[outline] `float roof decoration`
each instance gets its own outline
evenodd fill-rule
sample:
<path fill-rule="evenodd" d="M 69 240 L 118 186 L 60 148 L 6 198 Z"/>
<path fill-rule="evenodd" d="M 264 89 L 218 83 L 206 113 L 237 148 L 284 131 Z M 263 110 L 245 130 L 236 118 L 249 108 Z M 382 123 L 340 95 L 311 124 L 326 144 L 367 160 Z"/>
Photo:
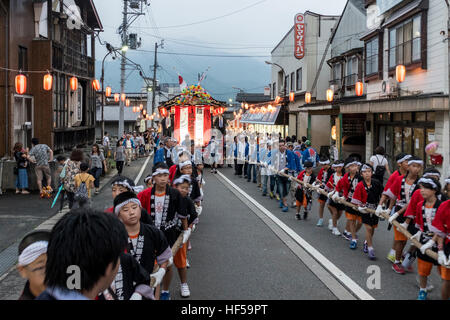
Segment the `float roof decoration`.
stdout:
<path fill-rule="evenodd" d="M 226 102 L 219 101 L 212 98 L 210 94 L 206 92 L 206 90 L 199 85 L 197 86 L 192 85 L 183 90 L 181 94 L 160 105 L 159 108 L 164 107 L 179 106 L 183 107 L 184 106 L 203 106 L 222 107 L 226 107 Z"/>

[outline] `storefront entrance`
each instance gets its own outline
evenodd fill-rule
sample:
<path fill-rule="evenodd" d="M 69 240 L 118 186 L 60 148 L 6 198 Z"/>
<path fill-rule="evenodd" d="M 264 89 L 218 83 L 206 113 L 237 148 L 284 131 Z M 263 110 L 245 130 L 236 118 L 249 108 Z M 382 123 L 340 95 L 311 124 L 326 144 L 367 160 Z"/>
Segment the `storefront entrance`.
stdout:
<path fill-rule="evenodd" d="M 385 148 L 390 167 L 395 167 L 395 155 L 403 152 L 414 155 L 422 159 L 427 165 L 431 165 L 429 157 L 425 154 L 425 146 L 429 143 L 435 140 L 435 112 L 411 112 L 407 113 L 384 113 L 375 115 L 376 131 L 376 136 L 375 145 L 379 145 Z"/>

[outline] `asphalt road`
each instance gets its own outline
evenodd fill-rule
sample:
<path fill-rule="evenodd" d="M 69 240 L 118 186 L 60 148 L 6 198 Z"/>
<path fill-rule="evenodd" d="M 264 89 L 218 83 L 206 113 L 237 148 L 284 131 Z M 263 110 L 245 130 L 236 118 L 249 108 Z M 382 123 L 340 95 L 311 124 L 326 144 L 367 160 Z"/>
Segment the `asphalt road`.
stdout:
<path fill-rule="evenodd" d="M 247 202 L 238 198 L 219 176 L 211 174 L 205 168 L 205 199 L 199 225 L 191 237 L 192 249 L 188 254 L 191 266 L 188 272 L 188 281 L 192 297 L 183 300 L 229 299 L 234 300 L 248 299 L 252 300 L 267 299 L 271 300 L 302 299 L 337 300 L 336 296 L 323 281 L 310 269 L 315 267 L 302 261 L 288 245 L 289 241 L 274 232 L 250 207 Z M 391 265 L 385 257 L 392 243 L 392 232 L 386 231 L 386 222 L 381 222 L 375 234 L 375 249 L 379 259 L 371 262 L 362 251 L 363 228 L 360 232 L 359 248 L 353 251 L 348 248 L 348 243 L 345 239 L 331 235 L 326 226 L 322 228 L 316 227 L 317 218 L 317 204 L 313 204 L 313 212 L 307 221 L 295 221 L 293 208 L 283 214 L 276 201 L 262 196 L 255 185 L 233 175 L 233 169 L 225 168 L 220 170 L 223 174 L 326 257 L 349 277 L 376 299 L 415 299 L 418 291 L 415 278 L 416 274 L 397 275 L 391 269 Z M 17 299 L 24 283 L 15 270 L 0 282 L 0 300 Z M 93 207 L 102 210 L 112 206 L 111 190 L 108 184 L 93 200 Z M 368 277 L 367 268 L 373 265 L 379 266 L 381 273 L 381 289 L 370 290 L 366 285 Z M 141 159 L 131 167 L 125 167 L 124 174 L 135 180 L 145 159 Z M 434 270 L 431 280 L 437 288 L 427 296 L 432 300 L 439 300 L 440 280 Z M 171 290 L 172 299 L 180 300 L 178 275 L 174 274 Z M 142 175 L 139 184 L 143 184 L 143 180 L 151 170 L 151 160 Z M 340 220 L 340 231 L 344 227 L 345 219 Z M 327 208 L 325 214 L 326 222 L 329 216 Z"/>

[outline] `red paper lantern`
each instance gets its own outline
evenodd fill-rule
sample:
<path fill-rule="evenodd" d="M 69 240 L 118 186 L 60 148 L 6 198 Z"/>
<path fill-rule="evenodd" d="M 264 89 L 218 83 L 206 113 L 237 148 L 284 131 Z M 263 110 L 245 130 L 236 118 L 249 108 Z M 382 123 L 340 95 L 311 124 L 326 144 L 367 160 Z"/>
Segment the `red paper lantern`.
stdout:
<path fill-rule="evenodd" d="M 128 99 L 126 99 L 125 103 L 128 108 L 130 105 L 130 100 Z"/>
<path fill-rule="evenodd" d="M 332 102 L 334 97 L 334 91 L 330 89 L 327 89 L 326 94 L 327 100 L 328 102 Z"/>
<path fill-rule="evenodd" d="M 49 91 L 52 90 L 53 78 L 53 76 L 49 73 L 45 75 L 43 79 L 43 88 L 45 91 Z"/>
<path fill-rule="evenodd" d="M 276 105 L 277 104 L 280 103 L 281 99 L 280 95 L 279 97 L 278 95 L 275 100 Z"/>
<path fill-rule="evenodd" d="M 359 82 L 356 82 L 355 87 L 355 92 L 357 96 L 362 96 L 363 94 L 363 83 L 361 81 L 357 81 Z"/>
<path fill-rule="evenodd" d="M 115 93 L 114 96 L 114 100 L 115 102 L 119 102 L 120 98 L 120 94 L 119 93 Z"/>
<path fill-rule="evenodd" d="M 306 92 L 305 95 L 305 103 L 307 104 L 311 102 L 311 94 L 310 92 Z"/>
<path fill-rule="evenodd" d="M 405 80 L 406 70 L 405 66 L 403 65 L 397 65 L 396 68 L 396 79 L 399 83 L 404 81 Z"/>
<path fill-rule="evenodd" d="M 146 110 L 143 110 L 142 113 L 144 116 L 148 113 L 147 112 Z"/>
<path fill-rule="evenodd" d="M 76 91 L 78 88 L 78 79 L 75 77 L 71 77 L 70 80 L 70 87 L 72 91 Z"/>
<path fill-rule="evenodd" d="M 21 74 L 20 74 L 15 77 L 15 88 L 17 93 L 21 95 L 25 93 L 27 88 L 27 79 L 25 75 Z"/>
<path fill-rule="evenodd" d="M 293 102 L 295 99 L 295 93 L 294 92 L 290 92 L 289 98 L 290 102 Z"/>
<path fill-rule="evenodd" d="M 121 101 L 123 101 L 123 103 L 126 99 L 126 94 L 122 93 L 121 96 Z"/>
<path fill-rule="evenodd" d="M 171 114 L 175 114 L 175 107 L 171 107 L 170 112 Z"/>
<path fill-rule="evenodd" d="M 167 117 L 168 112 L 166 108 L 161 108 L 160 111 L 161 116 L 165 118 L 166 117 Z"/>
<path fill-rule="evenodd" d="M 112 91 L 111 87 L 107 86 L 105 90 L 105 95 L 106 97 L 110 97 L 112 92 Z"/>
<path fill-rule="evenodd" d="M 92 86 L 95 91 L 99 91 L 100 89 L 100 85 L 99 80 L 95 79 L 92 82 Z"/>

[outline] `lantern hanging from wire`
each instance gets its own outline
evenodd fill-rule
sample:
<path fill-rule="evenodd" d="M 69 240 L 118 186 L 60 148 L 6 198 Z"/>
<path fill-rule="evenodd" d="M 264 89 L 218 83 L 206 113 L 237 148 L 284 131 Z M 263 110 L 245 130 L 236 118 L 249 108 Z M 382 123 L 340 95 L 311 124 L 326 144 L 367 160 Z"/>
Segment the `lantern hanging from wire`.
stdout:
<path fill-rule="evenodd" d="M 140 103 L 139 110 L 142 111 L 144 107 L 142 103 L 141 105 Z"/>
<path fill-rule="evenodd" d="M 78 79 L 75 77 L 71 77 L 70 80 L 70 87 L 72 91 L 76 91 L 78 88 Z"/>
<path fill-rule="evenodd" d="M 166 108 L 165 108 L 161 108 L 160 111 L 161 116 L 165 118 L 166 116 L 167 118 L 168 112 Z"/>
<path fill-rule="evenodd" d="M 20 74 L 15 77 L 15 89 L 17 93 L 21 95 L 25 93 L 27 89 L 27 79 L 25 75 L 24 74 Z"/>
<path fill-rule="evenodd" d="M 406 69 L 404 65 L 397 65 L 396 68 L 396 78 L 397 82 L 401 83 L 402 82 L 405 80 L 406 73 Z"/>
<path fill-rule="evenodd" d="M 311 94 L 310 92 L 306 92 L 305 95 L 305 103 L 308 104 L 311 102 Z"/>
<path fill-rule="evenodd" d="M 120 98 L 120 94 L 119 93 L 115 93 L 114 96 L 114 100 L 115 102 L 119 102 Z"/>
<path fill-rule="evenodd" d="M 99 91 L 100 89 L 100 84 L 99 80 L 95 79 L 92 82 L 92 86 L 95 91 Z"/>
<path fill-rule="evenodd" d="M 290 92 L 289 98 L 290 102 L 293 102 L 295 99 L 295 93 L 294 92 Z"/>
<path fill-rule="evenodd" d="M 121 96 L 121 101 L 125 102 L 126 98 L 126 94 L 124 93 L 122 93 Z"/>
<path fill-rule="evenodd" d="M 53 77 L 50 73 L 46 73 L 48 74 L 44 75 L 43 82 L 43 88 L 45 91 L 49 91 L 52 90 L 53 81 Z"/>
<path fill-rule="evenodd" d="M 332 102 L 334 97 L 334 91 L 331 89 L 327 89 L 326 94 L 327 100 L 328 102 Z"/>
<path fill-rule="evenodd" d="M 279 96 L 278 95 L 275 99 L 275 104 L 279 104 L 281 100 L 281 97 Z"/>
<path fill-rule="evenodd" d="M 357 96 L 362 96 L 363 94 L 363 83 L 361 81 L 357 81 L 359 82 L 356 82 L 355 87 L 355 92 Z"/>
<path fill-rule="evenodd" d="M 105 95 L 106 97 L 110 97 L 112 92 L 112 91 L 111 87 L 107 86 L 105 90 Z"/>

